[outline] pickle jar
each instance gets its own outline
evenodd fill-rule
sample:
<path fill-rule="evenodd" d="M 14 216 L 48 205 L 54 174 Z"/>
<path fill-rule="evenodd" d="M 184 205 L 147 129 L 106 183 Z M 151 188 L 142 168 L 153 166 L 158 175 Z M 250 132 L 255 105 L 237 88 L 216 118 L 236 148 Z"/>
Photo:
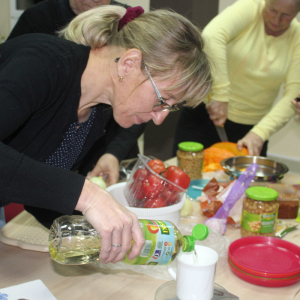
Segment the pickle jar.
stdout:
<path fill-rule="evenodd" d="M 204 158 L 203 148 L 204 148 L 202 144 L 195 142 L 182 142 L 178 144 L 177 158 L 178 160 L 178 167 L 185 171 L 189 176 L 191 180 L 200 179 L 202 178 L 203 156 Z"/>
<path fill-rule="evenodd" d="M 278 192 L 273 189 L 265 187 L 260 186 L 256 186 L 246 189 L 246 194 L 243 203 L 241 225 L 241 237 L 254 236 L 263 236 L 274 237 L 276 232 L 276 222 L 278 214 L 279 203 L 277 199 L 278 197 Z"/>

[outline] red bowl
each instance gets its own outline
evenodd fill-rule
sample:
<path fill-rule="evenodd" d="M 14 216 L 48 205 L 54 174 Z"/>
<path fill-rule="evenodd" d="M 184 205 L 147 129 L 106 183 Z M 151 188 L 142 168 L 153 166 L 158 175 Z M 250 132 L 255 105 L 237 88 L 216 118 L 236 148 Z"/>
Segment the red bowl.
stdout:
<path fill-rule="evenodd" d="M 266 287 L 283 287 L 292 285 L 298 283 L 300 280 L 300 274 L 297 275 L 297 276 L 285 278 L 271 278 L 256 276 L 252 274 L 250 274 L 240 269 L 232 263 L 230 259 L 228 260 L 231 271 L 238 277 L 243 280 L 252 284 L 253 284 Z"/>
<path fill-rule="evenodd" d="M 229 248 L 228 255 L 229 257 L 236 267 L 245 272 L 256 276 L 274 278 L 287 278 L 299 275 L 300 273 L 300 247 L 292 243 L 277 238 L 269 237 L 257 236 L 255 237 L 245 237 L 232 242 Z"/>

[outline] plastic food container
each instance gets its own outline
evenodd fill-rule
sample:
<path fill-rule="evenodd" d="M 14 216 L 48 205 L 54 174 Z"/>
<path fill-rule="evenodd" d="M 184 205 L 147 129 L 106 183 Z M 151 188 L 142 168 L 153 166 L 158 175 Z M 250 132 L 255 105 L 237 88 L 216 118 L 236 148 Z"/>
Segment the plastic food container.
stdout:
<path fill-rule="evenodd" d="M 184 204 L 185 196 L 185 192 L 182 196 L 182 201 L 181 201 L 174 205 L 160 208 L 143 208 L 131 207 L 129 206 L 124 194 L 124 189 L 127 182 L 122 182 L 108 187 L 106 190 L 121 204 L 127 208 L 127 209 L 136 214 L 139 219 L 161 220 L 165 220 L 173 222 L 177 226 L 179 225 L 180 217 L 180 211 Z"/>
<path fill-rule="evenodd" d="M 246 190 L 246 196 L 244 199 L 243 204 L 241 224 L 241 237 L 254 236 L 263 236 L 274 237 L 276 232 L 276 223 L 278 211 L 279 203 L 277 199 L 278 197 L 278 192 L 273 189 L 259 186 L 254 186 L 256 187 L 251 187 Z"/>
<path fill-rule="evenodd" d="M 177 185 L 156 173 L 147 164 L 151 159 L 143 155 L 138 155 L 139 158 L 132 170 L 130 175 L 124 188 L 124 194 L 129 206 L 131 207 L 144 208 L 155 208 L 153 209 L 161 208 L 165 206 L 171 206 L 185 200 L 185 197 L 184 197 L 186 190 Z M 148 180 L 148 183 L 145 183 L 145 180 Z"/>
<path fill-rule="evenodd" d="M 202 178 L 203 159 L 204 155 L 203 150 L 204 146 L 202 144 L 195 142 L 183 142 L 178 144 L 179 151 L 178 149 L 177 153 L 178 163 L 178 167 L 185 171 L 189 176 L 191 180 L 200 179 Z"/>

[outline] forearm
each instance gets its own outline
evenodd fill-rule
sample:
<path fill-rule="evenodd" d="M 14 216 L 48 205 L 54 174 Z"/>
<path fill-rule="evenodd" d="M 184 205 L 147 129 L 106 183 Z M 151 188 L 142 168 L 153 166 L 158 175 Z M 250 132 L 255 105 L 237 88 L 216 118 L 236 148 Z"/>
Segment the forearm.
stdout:
<path fill-rule="evenodd" d="M 264 141 L 268 140 L 272 134 L 279 130 L 296 114 L 295 107 L 292 105 L 291 100 L 297 97 L 298 93 L 298 87 L 300 90 L 300 84 L 291 91 L 285 93 L 283 97 L 271 110 L 257 125 L 255 125 L 251 131 L 255 133 Z"/>
<path fill-rule="evenodd" d="M 65 214 L 72 214 L 81 193 L 84 182 L 84 177 L 73 172 L 66 170 L 50 166 L 32 159 L 0 143 L 0 164 L 1 168 L 0 179 L 0 186 L 1 202 L 8 203 L 16 203 L 53 210 Z"/>

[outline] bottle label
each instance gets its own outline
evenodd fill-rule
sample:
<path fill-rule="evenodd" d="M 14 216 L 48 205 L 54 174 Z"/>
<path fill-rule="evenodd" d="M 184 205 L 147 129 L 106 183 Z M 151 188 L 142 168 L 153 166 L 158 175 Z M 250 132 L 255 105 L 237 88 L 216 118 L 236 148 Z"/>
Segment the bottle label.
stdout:
<path fill-rule="evenodd" d="M 174 231 L 173 227 L 171 223 L 167 221 L 139 220 L 140 226 L 142 230 L 146 241 L 140 255 L 134 264 L 139 265 L 164 265 L 168 264 L 172 257 L 173 252 L 175 247 L 175 238 Z"/>
<path fill-rule="evenodd" d="M 269 233 L 273 232 L 275 225 L 276 215 L 275 211 L 274 213 L 253 214 L 245 210 L 243 210 L 242 213 L 242 224 L 241 226 L 248 231 L 260 233 Z"/>

